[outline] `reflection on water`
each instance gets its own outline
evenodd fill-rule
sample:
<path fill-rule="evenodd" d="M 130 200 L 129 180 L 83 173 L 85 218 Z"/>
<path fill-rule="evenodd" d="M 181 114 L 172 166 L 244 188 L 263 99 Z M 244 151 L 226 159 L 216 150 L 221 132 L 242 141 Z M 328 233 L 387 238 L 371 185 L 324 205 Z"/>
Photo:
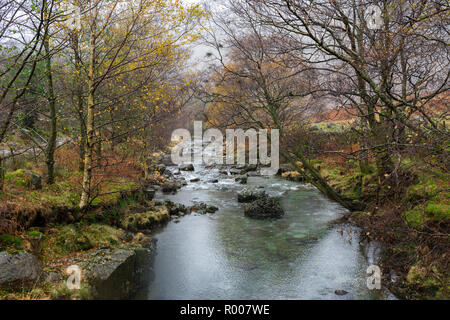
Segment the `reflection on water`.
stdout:
<path fill-rule="evenodd" d="M 349 226 L 333 226 L 329 224 L 346 210 L 325 198 L 311 186 L 301 185 L 276 178 L 249 177 L 249 186 L 265 188 L 267 193 L 281 197 L 286 214 L 282 219 L 274 221 L 259 221 L 244 217 L 242 205 L 237 203 L 236 192 L 243 187 L 230 178 L 222 177 L 218 184 L 208 183 L 211 177 L 218 177 L 218 170 L 204 170 L 200 172 L 183 173 L 188 181 L 194 177 L 200 177 L 203 181 L 190 184 L 174 195 L 158 195 L 158 199 L 167 199 L 185 204 L 199 201 L 218 206 L 221 210 L 210 216 L 191 215 L 181 218 L 178 223 L 172 222 L 162 231 L 156 235 L 158 251 L 154 264 L 155 280 L 145 292 L 141 292 L 136 298 L 160 299 L 363 299 L 393 298 L 387 293 L 370 291 L 366 288 L 366 270 L 369 264 L 360 247 L 357 230 Z M 335 294 L 336 289 L 349 291 L 346 296 L 340 297 Z"/>

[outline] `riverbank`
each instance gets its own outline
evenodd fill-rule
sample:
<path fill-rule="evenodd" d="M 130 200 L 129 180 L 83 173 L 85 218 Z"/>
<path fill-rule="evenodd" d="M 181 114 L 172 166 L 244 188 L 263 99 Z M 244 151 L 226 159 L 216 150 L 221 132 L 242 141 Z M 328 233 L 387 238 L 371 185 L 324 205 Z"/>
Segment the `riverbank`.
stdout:
<path fill-rule="evenodd" d="M 128 299 L 142 286 L 146 286 L 152 277 L 150 261 L 156 252 L 156 243 L 149 235 L 164 226 L 173 218 L 196 212 L 200 214 L 213 213 L 218 208 L 200 203 L 190 207 L 169 202 L 152 201 L 156 191 L 174 192 L 188 183 L 170 174 L 161 163 L 163 158 L 159 155 L 153 159 L 147 180 L 139 179 L 131 175 L 122 175 L 119 181 L 104 184 L 101 194 L 95 198 L 88 210 L 81 211 L 77 206 L 79 200 L 75 186 L 60 176 L 54 186 L 35 189 L 26 180 L 28 176 L 22 169 L 8 174 L 2 214 L 4 225 L 0 237 L 0 270 L 2 274 L 0 278 L 0 299 Z M 66 283 L 68 277 L 67 268 L 74 265 L 80 266 L 82 274 L 80 290 L 69 290 Z M 14 207 L 14 211 L 7 210 Z"/>
<path fill-rule="evenodd" d="M 402 299 L 442 299 L 446 300 L 450 298 L 449 276 L 450 270 L 449 258 L 450 246 L 448 237 L 450 228 L 449 183 L 449 174 L 443 172 L 428 170 L 417 163 L 407 165 L 408 174 L 401 189 L 393 187 L 386 181 L 381 182 L 373 165 L 366 172 L 362 172 L 355 162 L 339 163 L 324 160 L 315 163 L 333 187 L 349 197 L 357 199 L 367 204 L 365 210 L 361 212 L 354 212 L 344 217 L 341 221 L 351 223 L 362 228 L 362 238 L 364 242 L 378 241 L 384 248 L 380 265 L 383 272 L 383 281 L 396 296 Z"/>

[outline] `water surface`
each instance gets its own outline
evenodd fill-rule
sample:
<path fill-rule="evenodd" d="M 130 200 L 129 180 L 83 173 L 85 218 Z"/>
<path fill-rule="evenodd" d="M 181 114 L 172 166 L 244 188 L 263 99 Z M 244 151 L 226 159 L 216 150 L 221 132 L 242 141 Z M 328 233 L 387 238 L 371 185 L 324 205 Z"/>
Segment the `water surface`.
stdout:
<path fill-rule="evenodd" d="M 154 262 L 155 279 L 148 288 L 139 293 L 136 298 L 159 299 L 384 299 L 393 298 L 387 291 L 369 291 L 366 286 L 366 272 L 369 262 L 359 241 L 359 234 L 357 228 L 347 225 L 336 225 L 331 223 L 347 212 L 344 208 L 324 197 L 312 186 L 286 181 L 276 177 L 250 177 L 247 186 L 236 184 L 233 177 L 220 175 L 219 170 L 196 166 L 196 172 L 182 174 L 188 181 L 195 177 L 201 178 L 200 182 L 190 183 L 174 195 L 157 194 L 157 200 L 170 200 L 187 205 L 199 202 L 215 205 L 221 209 L 214 214 L 204 215 L 194 214 L 176 219 L 155 235 L 157 239 L 157 255 Z M 264 188 L 268 194 L 281 197 L 286 214 L 282 219 L 274 221 L 260 221 L 247 218 L 243 213 L 243 205 L 238 203 L 236 194 L 241 188 Z M 350 292 L 341 298 L 334 293 L 337 289 Z M 220 182 L 216 184 L 207 181 L 219 177 Z"/>

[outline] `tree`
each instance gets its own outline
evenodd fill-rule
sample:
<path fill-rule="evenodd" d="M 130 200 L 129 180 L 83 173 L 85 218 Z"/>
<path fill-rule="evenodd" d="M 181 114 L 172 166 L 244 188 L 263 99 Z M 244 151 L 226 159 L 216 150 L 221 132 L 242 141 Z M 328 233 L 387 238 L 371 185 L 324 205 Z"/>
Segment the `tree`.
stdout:
<path fill-rule="evenodd" d="M 0 122 L 0 143 L 3 141 L 18 107 L 18 101 L 26 92 L 35 71 L 37 62 L 36 56 L 42 51 L 43 45 L 40 39 L 44 25 L 44 11 L 45 3 L 41 2 L 39 7 L 32 6 L 25 0 L 19 1 L 3 1 L 0 10 L 0 40 L 1 46 L 0 57 L 0 114 L 2 114 L 2 119 Z M 38 19 L 35 26 L 28 23 L 35 17 L 35 13 L 38 13 Z"/>
<path fill-rule="evenodd" d="M 289 40 L 285 42 L 284 50 L 290 51 L 300 48 L 309 57 L 308 61 L 314 63 L 321 72 L 324 80 L 323 87 L 328 89 L 329 94 L 341 100 L 343 106 L 357 109 L 367 131 L 361 131 L 361 136 L 369 135 L 370 139 L 366 139 L 367 145 L 362 145 L 360 152 L 365 154 L 372 153 L 375 157 L 380 177 L 398 176 L 398 171 L 402 150 L 411 147 L 406 141 L 408 130 L 424 136 L 429 140 L 441 141 L 448 138 L 448 134 L 438 126 L 444 114 L 436 115 L 435 111 L 428 107 L 433 99 L 448 91 L 449 64 L 448 53 L 448 31 L 445 27 L 449 18 L 449 9 L 445 1 L 380 1 L 381 10 L 380 23 L 375 31 L 370 27 L 366 14 L 371 1 L 313 1 L 266 0 L 262 1 L 249 1 L 253 13 L 261 23 L 277 32 L 284 33 Z M 419 115 L 426 124 L 421 126 L 414 122 L 413 115 Z M 436 145 L 427 143 L 430 150 L 434 149 Z"/>
<path fill-rule="evenodd" d="M 203 15 L 198 6 L 183 7 L 180 1 L 139 0 L 126 3 L 115 1 L 94 0 L 89 2 L 88 19 L 89 32 L 88 55 L 88 60 L 86 64 L 87 84 L 86 141 L 81 201 L 79 207 L 84 208 L 89 205 L 93 189 L 92 183 L 93 159 L 94 151 L 101 141 L 99 134 L 104 124 L 96 125 L 95 120 L 101 115 L 100 108 L 105 106 L 106 101 L 115 101 L 111 96 L 105 101 L 99 100 L 101 90 L 111 83 L 131 74 L 145 70 L 149 71 L 159 63 L 157 57 L 176 52 L 172 49 L 196 40 L 195 21 Z M 142 83 L 138 83 L 133 87 L 126 86 L 120 89 L 117 95 L 124 98 L 143 86 L 149 79 L 144 78 Z M 113 125 L 117 125 L 119 120 L 113 119 Z"/>
<path fill-rule="evenodd" d="M 217 53 L 218 68 L 212 70 L 211 85 L 208 81 L 204 95 L 207 106 L 208 121 L 214 126 L 269 129 L 279 129 L 282 142 L 288 138 L 286 133 L 296 127 L 304 127 L 312 109 L 317 108 L 317 100 L 314 95 L 324 91 L 317 81 L 317 73 L 311 63 L 304 61 L 297 55 L 300 49 L 282 50 L 278 49 L 288 40 L 267 28 L 258 21 L 252 13 L 252 7 L 245 3 L 230 1 L 228 10 L 223 17 L 217 16 L 214 21 L 216 30 L 223 32 L 225 39 L 219 42 L 217 33 L 210 33 L 209 42 Z M 312 165 L 300 144 L 295 151 L 296 160 L 292 155 L 292 150 L 283 149 L 282 156 L 297 166 L 297 160 L 301 161 L 303 167 L 298 169 L 306 179 L 328 196 L 350 209 L 358 208 L 360 204 L 345 198 L 335 191 Z M 230 16 L 237 17 L 231 24 Z M 224 51 L 228 51 L 228 56 L 224 56 Z"/>

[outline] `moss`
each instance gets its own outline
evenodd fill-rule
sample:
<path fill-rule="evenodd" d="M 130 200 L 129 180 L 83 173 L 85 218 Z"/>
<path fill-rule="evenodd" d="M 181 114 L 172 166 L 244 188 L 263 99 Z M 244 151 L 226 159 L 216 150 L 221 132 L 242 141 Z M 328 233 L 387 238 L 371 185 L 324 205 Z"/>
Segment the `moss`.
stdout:
<path fill-rule="evenodd" d="M 38 238 L 42 236 L 43 235 L 40 231 L 34 230 L 32 231 L 27 232 L 27 235 L 30 237 L 34 238 Z"/>
<path fill-rule="evenodd" d="M 92 200 L 91 205 L 95 207 L 100 205 L 103 201 L 101 199 L 97 198 L 96 198 Z"/>
<path fill-rule="evenodd" d="M 425 213 L 426 215 L 434 220 L 443 221 L 448 220 L 450 217 L 450 205 L 444 203 L 434 202 L 429 202 L 425 208 Z"/>
<path fill-rule="evenodd" d="M 438 267 L 434 265 L 430 268 L 426 268 L 421 266 L 420 264 L 416 264 L 410 268 L 408 273 L 406 277 L 406 281 L 408 285 L 412 288 L 415 293 L 415 296 L 419 298 L 434 299 L 448 299 L 449 295 L 448 275 L 446 273 L 440 272 Z"/>
<path fill-rule="evenodd" d="M 85 227 L 81 231 L 87 238 L 91 244 L 95 247 L 115 247 L 120 243 L 120 239 L 123 234 L 123 231 L 113 227 L 107 225 L 99 224 L 94 224 Z"/>
<path fill-rule="evenodd" d="M 21 238 L 19 237 L 6 234 L 0 234 L 0 251 L 7 250 L 11 250 L 22 249 L 23 247 L 23 242 Z"/>
<path fill-rule="evenodd" d="M 5 180 L 10 183 L 12 183 L 19 187 L 25 187 L 29 185 L 31 181 L 31 179 L 27 174 L 26 176 L 25 172 L 21 169 L 16 170 L 16 171 L 8 173 L 5 176 Z"/>
<path fill-rule="evenodd" d="M 406 279 L 409 284 L 419 284 L 423 283 L 424 280 L 427 272 L 426 273 L 426 269 L 416 265 L 411 267 L 407 275 Z"/>
<path fill-rule="evenodd" d="M 81 288 L 78 290 L 70 290 L 65 283 L 58 283 L 51 288 L 48 293 L 50 299 L 57 300 L 87 300 L 92 299 L 92 293 L 88 285 L 84 283 L 81 283 Z"/>
<path fill-rule="evenodd" d="M 93 248 L 104 247 L 114 247 L 120 244 L 120 238 L 123 233 L 123 231 L 110 226 L 99 224 L 85 225 L 79 224 L 77 225 L 73 225 L 61 226 L 54 228 L 46 236 L 43 246 L 43 253 L 47 260 L 53 260 L 71 253 L 89 250 Z"/>
<path fill-rule="evenodd" d="M 411 186 L 407 188 L 405 200 L 409 202 L 413 201 L 412 202 L 424 199 L 433 195 L 441 188 L 438 184 L 436 180 L 432 177 L 422 176 L 420 179 L 420 183 Z"/>
<path fill-rule="evenodd" d="M 425 222 L 424 216 L 420 208 L 416 206 L 415 208 L 409 211 L 404 212 L 403 215 L 404 216 L 407 223 L 412 227 L 419 229 L 423 229 Z"/>

